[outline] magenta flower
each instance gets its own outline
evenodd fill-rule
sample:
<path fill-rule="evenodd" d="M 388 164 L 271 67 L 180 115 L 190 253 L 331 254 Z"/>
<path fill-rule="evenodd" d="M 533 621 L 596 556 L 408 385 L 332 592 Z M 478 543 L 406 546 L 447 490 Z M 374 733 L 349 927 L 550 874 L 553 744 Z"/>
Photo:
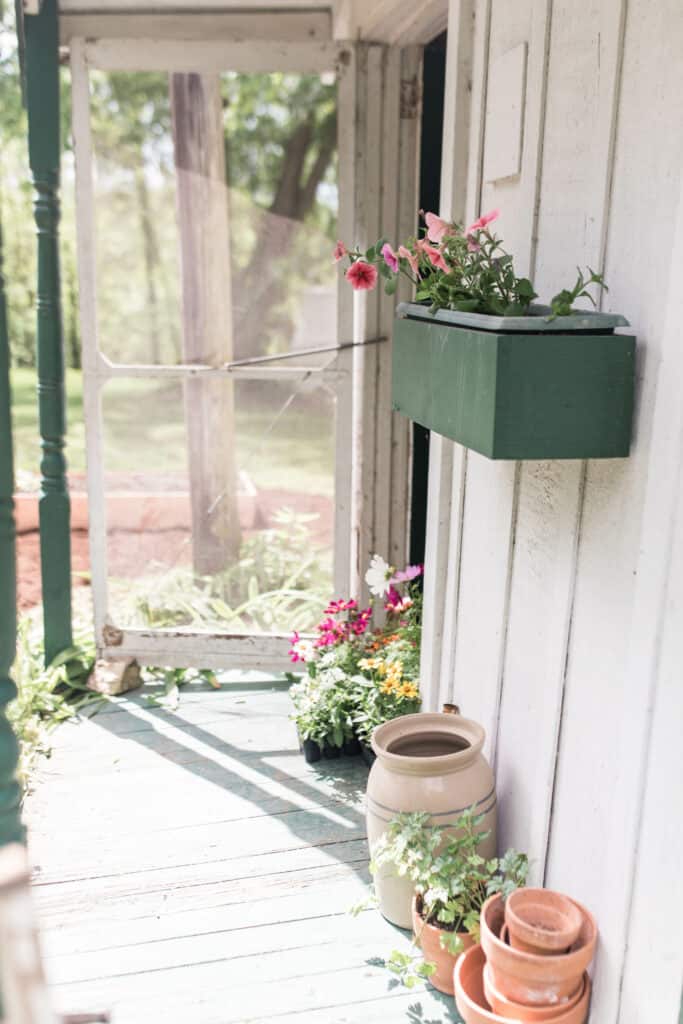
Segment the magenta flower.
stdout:
<path fill-rule="evenodd" d="M 418 261 L 417 256 L 404 246 L 400 245 L 398 251 L 398 256 L 407 260 L 414 273 L 418 274 Z"/>
<path fill-rule="evenodd" d="M 335 262 L 338 262 L 349 252 L 343 242 L 339 241 L 338 240 L 333 251 L 333 258 Z"/>
<path fill-rule="evenodd" d="M 381 252 L 386 264 L 394 273 L 398 273 L 399 266 L 397 254 L 394 251 L 388 242 L 383 245 Z"/>
<path fill-rule="evenodd" d="M 499 209 L 495 209 L 481 216 L 467 228 L 466 234 L 470 235 L 487 227 L 488 224 L 497 219 L 500 214 Z"/>
<path fill-rule="evenodd" d="M 378 276 L 377 267 L 362 260 L 356 260 L 349 268 L 345 274 L 346 279 L 350 282 L 354 290 L 371 290 L 375 287 Z"/>
<path fill-rule="evenodd" d="M 432 212 L 425 213 L 425 221 L 427 225 L 427 237 L 431 242 L 440 243 L 446 235 L 452 233 L 452 225 L 442 219 Z"/>

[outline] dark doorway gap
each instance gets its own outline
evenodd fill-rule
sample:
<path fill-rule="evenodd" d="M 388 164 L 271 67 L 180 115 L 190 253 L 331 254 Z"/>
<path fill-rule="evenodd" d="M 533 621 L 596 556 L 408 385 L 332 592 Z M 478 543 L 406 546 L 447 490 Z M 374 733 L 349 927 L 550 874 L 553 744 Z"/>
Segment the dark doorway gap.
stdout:
<path fill-rule="evenodd" d="M 440 182 L 445 84 L 447 32 L 444 32 L 425 46 L 422 77 L 423 93 L 422 126 L 420 149 L 420 172 L 419 207 L 424 210 L 438 212 L 440 203 Z M 409 556 L 411 564 L 424 563 L 427 518 L 427 505 L 429 446 L 429 430 L 414 422 L 412 428 L 413 449 Z"/>

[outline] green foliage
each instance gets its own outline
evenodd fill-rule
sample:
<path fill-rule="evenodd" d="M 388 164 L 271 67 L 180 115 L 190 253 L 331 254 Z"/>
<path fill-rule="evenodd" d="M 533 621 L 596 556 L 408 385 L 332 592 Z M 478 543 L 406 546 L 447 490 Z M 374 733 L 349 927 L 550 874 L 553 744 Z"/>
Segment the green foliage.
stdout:
<path fill-rule="evenodd" d="M 219 689 L 220 685 L 215 673 L 211 670 L 188 668 L 172 668 L 155 667 L 143 669 L 144 682 L 153 685 L 161 685 L 161 690 L 147 695 L 146 700 L 148 705 L 160 707 L 170 711 L 174 710 L 179 706 L 181 689 L 189 684 L 208 683 L 213 689 Z"/>
<path fill-rule="evenodd" d="M 310 739 L 322 746 L 326 743 L 340 748 L 346 740 L 352 737 L 354 729 L 353 717 L 354 699 L 354 688 L 343 668 L 335 665 L 319 668 L 314 677 L 308 676 L 290 686 L 290 695 L 294 705 L 293 717 L 301 739 Z"/>
<path fill-rule="evenodd" d="M 593 296 L 587 289 L 589 285 L 596 284 L 606 291 L 607 287 L 604 283 L 602 275 L 595 272 L 589 267 L 589 276 L 585 276 L 581 269 L 577 266 L 577 280 L 572 290 L 564 289 L 551 299 L 552 317 L 571 315 L 573 303 L 579 298 L 588 298 L 594 306 L 596 305 Z"/>
<path fill-rule="evenodd" d="M 390 259 L 396 261 L 397 271 L 389 265 L 382 250 L 387 240 L 383 238 L 364 252 L 356 249 L 347 253 L 351 263 L 361 260 L 376 265 L 388 295 L 396 291 L 399 273 L 404 274 L 416 286 L 415 301 L 429 303 L 432 314 L 440 309 L 508 317 L 525 316 L 537 294 L 529 278 L 516 276 L 512 257 L 503 247 L 500 239 L 489 230 L 488 224 L 499 215 L 495 210 L 464 231 L 460 224 L 443 222 L 432 214 L 426 214 L 427 222 L 436 221 L 438 242 L 432 243 L 427 235 L 409 239 L 399 252 L 390 254 Z M 572 305 L 578 298 L 587 298 L 595 304 L 592 296 L 586 289 L 590 283 L 605 287 L 602 276 L 589 269 L 588 277 L 578 268 L 578 279 L 573 289 L 564 289 L 551 300 L 552 316 L 569 315 L 573 312 Z"/>
<path fill-rule="evenodd" d="M 229 631 L 285 632 L 292 627 L 300 629 L 310 628 L 324 606 L 329 575 L 321 552 L 312 544 L 308 524 L 317 517 L 283 508 L 273 516 L 276 526 L 259 532 L 243 542 L 241 554 L 236 564 L 224 572 L 199 578 L 188 569 L 171 571 L 154 582 L 144 576 L 137 580 L 132 592 L 126 586 L 128 611 L 123 610 L 121 621 L 143 622 L 154 629 L 187 626 L 204 629 L 210 626 Z"/>
<path fill-rule="evenodd" d="M 421 269 L 422 277 L 415 296 L 418 301 L 428 301 L 433 311 L 440 308 L 504 316 L 520 316 L 525 314 L 536 293 L 530 281 L 515 274 L 512 256 L 503 249 L 499 239 L 484 228 L 478 232 L 477 242 L 473 244 L 470 237 L 460 233 L 449 234 L 443 239 L 442 254 L 450 269 L 446 272 L 432 265 L 428 257 L 421 255 Z"/>
<path fill-rule="evenodd" d="M 8 706 L 8 716 L 20 741 L 19 778 L 26 787 L 39 758 L 50 752 L 50 731 L 56 725 L 72 717 L 88 705 L 102 703 L 106 698 L 88 689 L 86 683 L 95 661 L 95 646 L 91 631 L 76 623 L 74 630 L 74 646 L 63 652 L 48 667 L 44 667 L 44 652 L 42 638 L 35 620 L 27 618 L 19 623 L 16 660 L 13 669 L 13 676 L 18 689 L 18 697 Z"/>
<path fill-rule="evenodd" d="M 381 867 L 390 866 L 399 876 L 408 878 L 414 883 L 418 913 L 425 924 L 433 925 L 442 931 L 441 947 L 456 956 L 464 947 L 458 933 L 467 932 L 475 941 L 479 942 L 479 923 L 481 908 L 489 896 L 500 892 L 505 899 L 514 889 L 525 884 L 528 867 L 527 856 L 510 848 L 502 858 L 484 859 L 477 850 L 489 834 L 478 830 L 484 819 L 472 807 L 463 813 L 454 825 L 455 833 L 444 836 L 444 828 L 429 825 L 430 814 L 418 812 L 396 815 L 373 848 L 371 870 L 374 875 Z M 424 976 L 420 958 L 394 953 L 386 964 L 408 984 Z"/>

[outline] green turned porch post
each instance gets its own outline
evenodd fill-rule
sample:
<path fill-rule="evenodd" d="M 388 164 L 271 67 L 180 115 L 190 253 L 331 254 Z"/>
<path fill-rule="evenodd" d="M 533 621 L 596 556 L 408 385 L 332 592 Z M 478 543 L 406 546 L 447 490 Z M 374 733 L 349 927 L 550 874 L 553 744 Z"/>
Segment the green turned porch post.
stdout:
<path fill-rule="evenodd" d="M 64 455 L 65 416 L 64 369 L 58 242 L 60 143 L 58 20 L 56 0 L 44 0 L 39 15 L 25 15 L 26 96 L 29 128 L 29 157 L 35 191 L 34 206 L 38 248 L 37 315 L 37 350 L 39 415 L 42 450 L 40 512 L 41 565 L 46 664 L 50 663 L 59 652 L 71 645 L 71 596 L 70 507 L 66 481 L 66 463 Z"/>
<path fill-rule="evenodd" d="M 18 742 L 6 717 L 7 704 L 17 695 L 10 673 L 15 654 L 16 638 L 16 598 L 15 529 L 13 509 L 13 494 L 14 484 L 9 375 L 9 350 L 2 264 L 2 238 L 0 232 L 0 845 L 24 839 L 20 818 L 20 792 L 16 777 Z"/>

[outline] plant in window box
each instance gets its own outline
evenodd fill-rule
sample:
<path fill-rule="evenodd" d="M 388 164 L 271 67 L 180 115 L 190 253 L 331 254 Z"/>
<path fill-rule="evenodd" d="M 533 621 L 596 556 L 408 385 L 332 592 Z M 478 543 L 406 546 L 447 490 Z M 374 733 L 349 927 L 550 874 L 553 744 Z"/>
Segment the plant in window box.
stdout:
<path fill-rule="evenodd" d="M 443 829 L 429 824 L 431 815 L 424 813 L 399 814 L 392 819 L 386 832 L 375 845 L 371 867 L 373 875 L 384 865 L 390 865 L 401 875 L 409 877 L 414 884 L 413 919 L 414 943 L 422 948 L 420 956 L 393 951 L 385 965 L 409 987 L 426 978 L 440 991 L 453 994 L 453 971 L 459 954 L 479 941 L 480 910 L 489 896 L 500 893 L 503 899 L 526 882 L 528 863 L 527 856 L 510 848 L 502 858 L 484 859 L 477 850 L 489 834 L 476 831 L 482 820 L 473 808 L 464 812 L 456 823 L 456 832 L 444 839 Z"/>
<path fill-rule="evenodd" d="M 600 273 L 578 270 L 574 285 L 560 290 L 547 306 L 533 305 L 537 295 L 532 281 L 515 273 L 513 259 L 489 227 L 499 214 L 495 209 L 464 229 L 427 212 L 425 233 L 394 249 L 384 238 L 364 252 L 337 245 L 334 258 L 350 260 L 345 276 L 356 290 L 373 288 L 383 279 L 387 293 L 395 292 L 400 274 L 406 276 L 416 289 L 416 302 L 400 304 L 393 339 L 393 407 L 416 421 L 491 458 L 517 459 L 619 457 L 628 455 L 632 424 L 635 354 L 635 337 L 613 333 L 615 328 L 629 325 L 623 316 L 573 308 L 578 299 L 594 300 L 589 287 L 607 290 Z"/>

